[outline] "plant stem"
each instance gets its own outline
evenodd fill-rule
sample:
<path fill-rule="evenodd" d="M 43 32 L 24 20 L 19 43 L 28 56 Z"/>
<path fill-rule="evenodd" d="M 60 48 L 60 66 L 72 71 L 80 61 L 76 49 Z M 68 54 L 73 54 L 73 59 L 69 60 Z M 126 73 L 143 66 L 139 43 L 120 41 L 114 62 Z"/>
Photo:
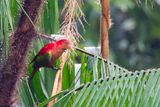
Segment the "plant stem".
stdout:
<path fill-rule="evenodd" d="M 101 0 L 102 13 L 101 14 L 101 22 L 100 27 L 101 25 L 100 32 L 100 36 L 101 40 L 100 38 L 101 42 L 101 54 L 104 59 L 108 59 L 109 57 L 109 39 L 108 34 L 109 28 L 111 24 L 109 23 L 111 23 L 110 20 L 109 4 L 109 0 Z"/>

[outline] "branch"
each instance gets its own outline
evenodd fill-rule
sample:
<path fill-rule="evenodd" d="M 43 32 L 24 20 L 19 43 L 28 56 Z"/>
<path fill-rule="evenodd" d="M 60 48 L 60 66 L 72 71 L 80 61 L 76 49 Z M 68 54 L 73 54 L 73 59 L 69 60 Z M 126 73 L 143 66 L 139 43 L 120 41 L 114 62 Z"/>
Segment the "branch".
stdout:
<path fill-rule="evenodd" d="M 108 61 L 107 60 L 101 57 L 90 53 L 78 47 L 76 47 L 74 46 L 73 48 L 80 52 L 90 56 L 92 57 L 96 57 L 100 60 L 103 60 L 106 64 Z M 46 35 L 41 33 L 37 33 L 38 37 L 40 37 L 44 39 L 52 41 L 56 41 L 57 40 L 56 37 L 58 36 L 52 35 L 53 36 L 49 35 Z M 62 37 L 63 37 L 63 36 L 62 35 Z"/>
<path fill-rule="evenodd" d="M 37 37 L 51 41 L 57 41 L 59 37 L 65 38 L 65 36 L 63 35 L 57 35 L 59 34 L 55 35 L 48 35 L 41 33 L 37 33 Z M 74 46 L 73 48 L 80 52 L 90 56 L 92 57 L 96 57 L 100 60 L 103 60 L 106 64 L 108 61 L 107 60 L 101 57 L 90 53 L 78 47 L 76 47 Z"/>

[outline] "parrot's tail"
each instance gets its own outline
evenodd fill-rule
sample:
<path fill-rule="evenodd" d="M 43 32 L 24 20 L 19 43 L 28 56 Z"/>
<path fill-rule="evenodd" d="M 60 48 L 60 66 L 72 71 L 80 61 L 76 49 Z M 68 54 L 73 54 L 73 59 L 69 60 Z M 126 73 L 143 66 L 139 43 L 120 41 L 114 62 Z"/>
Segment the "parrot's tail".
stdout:
<path fill-rule="evenodd" d="M 29 80 L 32 80 L 34 76 L 39 69 L 40 68 L 34 68 L 30 77 Z"/>

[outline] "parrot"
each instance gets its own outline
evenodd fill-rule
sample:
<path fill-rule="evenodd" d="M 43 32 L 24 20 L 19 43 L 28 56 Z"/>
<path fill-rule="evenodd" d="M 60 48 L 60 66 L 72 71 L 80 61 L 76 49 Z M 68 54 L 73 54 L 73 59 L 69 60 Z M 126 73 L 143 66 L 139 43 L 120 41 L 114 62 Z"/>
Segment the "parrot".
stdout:
<path fill-rule="evenodd" d="M 64 52 L 66 51 L 64 50 L 71 49 L 71 41 L 66 39 L 61 39 L 55 42 L 52 42 L 47 44 L 43 47 L 42 47 L 38 53 L 33 59 L 30 64 L 32 64 L 33 69 L 31 74 L 30 79 L 32 79 L 37 71 L 40 71 L 38 70 L 42 67 L 52 68 L 51 69 L 57 70 L 60 68 L 56 68 L 55 65 L 56 60 L 57 60 L 63 53 Z"/>

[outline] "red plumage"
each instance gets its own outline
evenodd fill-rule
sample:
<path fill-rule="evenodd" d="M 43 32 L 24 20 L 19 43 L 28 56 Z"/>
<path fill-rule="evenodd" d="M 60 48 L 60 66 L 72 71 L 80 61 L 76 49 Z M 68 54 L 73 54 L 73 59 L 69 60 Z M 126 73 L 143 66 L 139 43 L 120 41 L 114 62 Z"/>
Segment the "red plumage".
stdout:
<path fill-rule="evenodd" d="M 38 55 L 42 55 L 51 50 L 55 48 L 61 48 L 63 43 L 67 42 L 66 43 L 66 44 L 70 44 L 70 41 L 69 41 L 65 39 L 60 39 L 62 40 L 59 40 L 56 42 L 49 43 L 44 46 L 39 52 Z"/>
<path fill-rule="evenodd" d="M 38 68 L 44 67 L 55 68 L 54 65 L 55 61 L 59 58 L 66 49 L 70 49 L 71 48 L 70 46 L 71 42 L 69 40 L 65 39 L 60 39 L 62 40 L 58 40 L 58 41 L 46 44 L 43 48 L 42 47 L 38 53 L 31 62 L 32 63 L 33 63 L 32 67 L 33 66 L 32 76 L 31 78 L 33 77 L 35 73 L 40 69 Z"/>
<path fill-rule="evenodd" d="M 38 55 L 42 55 L 51 50 L 54 48 L 55 48 L 56 43 L 54 42 L 47 44 L 38 52 Z"/>

